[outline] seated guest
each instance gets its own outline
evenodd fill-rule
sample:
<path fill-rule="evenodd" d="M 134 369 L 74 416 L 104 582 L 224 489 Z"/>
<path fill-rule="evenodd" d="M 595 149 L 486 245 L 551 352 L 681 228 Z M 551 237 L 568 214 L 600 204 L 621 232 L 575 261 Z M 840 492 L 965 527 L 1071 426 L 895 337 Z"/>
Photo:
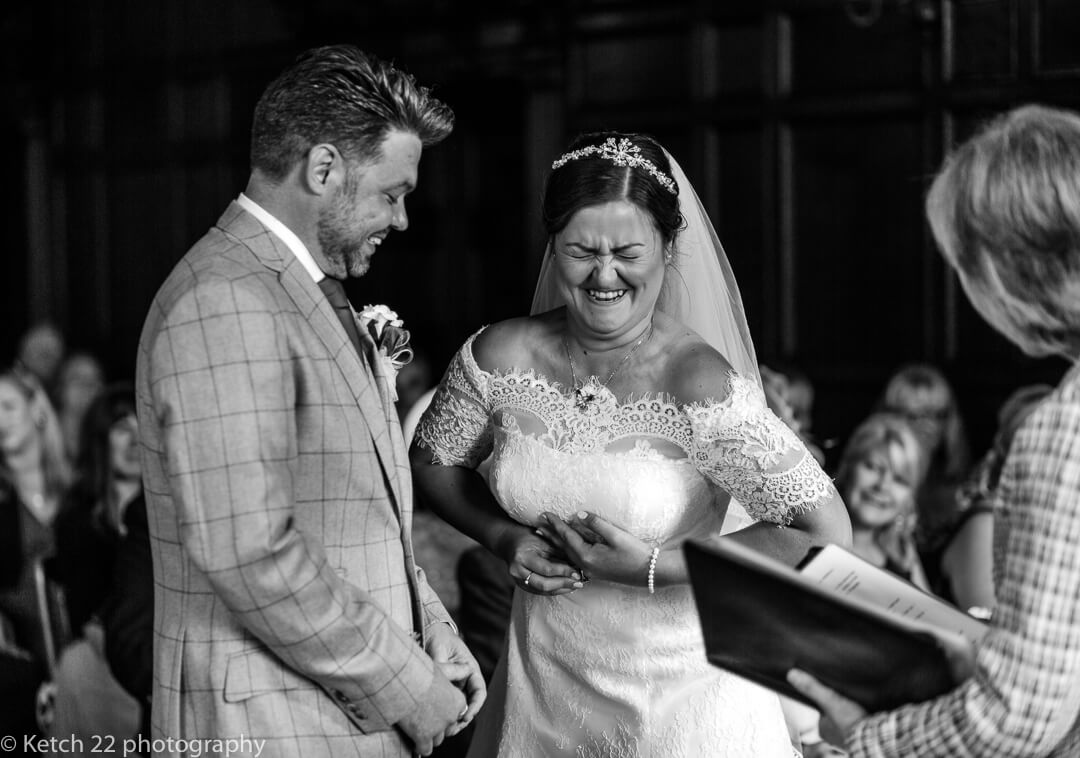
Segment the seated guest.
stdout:
<path fill-rule="evenodd" d="M 129 384 L 108 387 L 88 408 L 82 428 L 81 454 L 75 483 L 56 522 L 57 553 L 49 568 L 65 588 L 71 624 L 78 639 L 62 651 L 56 674 L 56 707 L 52 733 L 57 737 L 78 736 L 90 747 L 95 738 L 113 737 L 118 745 L 139 731 L 140 703 L 123 689 L 109 671 L 105 656 L 106 640 L 98 611 L 115 590 L 112 582 L 118 547 L 129 538 L 128 525 L 132 520 L 145 520 L 133 390 Z"/>
<path fill-rule="evenodd" d="M 873 714 L 799 670 L 789 672 L 789 682 L 821 707 L 823 735 L 846 747 L 852 758 L 951 758 L 956 756 L 1072 758 L 1080 754 L 1080 510 L 1076 505 L 1080 481 L 1080 214 L 1080 115 L 1069 111 L 1025 105 L 996 118 L 947 157 L 930 190 L 926 208 L 935 239 L 976 311 L 995 329 L 1030 356 L 1062 355 L 1072 364 L 1056 388 L 1035 407 L 1013 437 L 1001 470 L 995 505 L 994 566 L 996 605 L 985 636 L 974 650 L 946 636 L 938 640 L 950 662 L 956 687 L 938 697 Z"/>
<path fill-rule="evenodd" d="M 915 496 L 923 471 L 921 447 L 905 420 L 893 414 L 875 413 L 862 422 L 851 435 L 842 453 L 835 481 L 837 488 L 846 504 L 852 523 L 853 538 L 852 551 L 870 563 L 888 569 L 926 590 L 926 579 L 917 554 L 912 535 Z"/>
<path fill-rule="evenodd" d="M 57 601 L 59 597 L 44 575 L 43 562 L 54 550 L 53 522 L 71 477 L 56 416 L 40 382 L 26 371 L 14 368 L 0 371 L 0 557 L 4 566 L 0 578 L 0 614 L 9 630 L 5 652 L 0 655 L 0 681 L 16 677 L 26 685 L 19 692 L 4 691 L 5 701 L 0 703 L 0 733 L 32 734 L 35 730 L 35 698 L 38 685 L 51 676 L 58 648 L 64 640 L 65 628 Z"/>
<path fill-rule="evenodd" d="M 992 446 L 957 493 L 960 519 L 942 554 L 942 596 L 978 618 L 989 618 L 995 603 L 992 572 L 993 504 L 1000 479 L 1002 466 L 1015 433 L 1034 409 L 1053 389 L 1050 385 L 1036 384 L 1022 387 L 1010 395 L 999 410 L 997 432 Z"/>
<path fill-rule="evenodd" d="M 939 569 L 941 551 L 958 518 L 955 496 L 957 489 L 968 473 L 970 458 L 968 440 L 954 389 L 940 369 L 930 364 L 908 364 L 896 371 L 887 382 L 878 409 L 901 415 L 907 420 L 924 450 L 925 473 L 916 496 L 915 541 L 929 580 L 936 592 L 939 588 Z"/>
<path fill-rule="evenodd" d="M 82 421 L 90 405 L 104 387 L 104 370 L 98 358 L 86 351 L 75 351 L 65 357 L 57 372 L 52 394 L 67 452 L 70 460 L 77 461 L 80 454 Z"/>

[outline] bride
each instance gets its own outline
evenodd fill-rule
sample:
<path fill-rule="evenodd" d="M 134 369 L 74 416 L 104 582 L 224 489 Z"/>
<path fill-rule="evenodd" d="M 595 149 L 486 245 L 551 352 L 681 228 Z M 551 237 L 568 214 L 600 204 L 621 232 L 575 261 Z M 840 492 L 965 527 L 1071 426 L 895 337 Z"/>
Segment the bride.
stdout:
<path fill-rule="evenodd" d="M 543 198 L 543 218 L 550 240 L 530 317 L 499 322 L 478 332 L 458 351 L 418 429 L 411 457 L 417 484 L 436 513 L 504 559 L 516 585 L 507 643 L 476 729 L 469 756 L 790 756 L 793 750 L 776 695 L 708 664 L 680 547 L 684 540 L 718 535 L 730 507 L 745 519 L 729 537 L 793 564 L 811 544 L 851 540 L 845 509 L 830 481 L 796 436 L 766 406 L 738 291 L 722 248 L 686 176 L 658 143 L 644 135 L 609 132 L 580 136 L 552 166 Z M 490 456 L 490 489 L 475 468 Z"/>

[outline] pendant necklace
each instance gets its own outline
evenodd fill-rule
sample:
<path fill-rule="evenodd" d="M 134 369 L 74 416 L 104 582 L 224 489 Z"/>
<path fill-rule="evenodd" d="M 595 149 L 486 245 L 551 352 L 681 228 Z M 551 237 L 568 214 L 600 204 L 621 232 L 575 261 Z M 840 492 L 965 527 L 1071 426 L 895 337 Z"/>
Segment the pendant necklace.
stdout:
<path fill-rule="evenodd" d="M 606 390 L 607 386 L 621 368 L 625 365 L 640 346 L 650 338 L 653 331 L 653 325 L 650 321 L 649 328 L 632 346 L 623 358 L 612 370 L 604 381 L 600 382 L 596 376 L 592 376 L 585 383 L 579 383 L 574 362 L 565 333 L 561 336 L 567 357 L 571 373 L 575 402 L 579 409 L 583 409 L 598 398 L 601 390 Z"/>

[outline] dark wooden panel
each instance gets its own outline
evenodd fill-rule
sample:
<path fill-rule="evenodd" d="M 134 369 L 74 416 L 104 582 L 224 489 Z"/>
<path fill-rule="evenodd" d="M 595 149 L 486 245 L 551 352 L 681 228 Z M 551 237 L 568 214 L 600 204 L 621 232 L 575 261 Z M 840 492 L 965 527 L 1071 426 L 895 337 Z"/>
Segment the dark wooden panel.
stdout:
<path fill-rule="evenodd" d="M 1018 31 L 1017 27 L 1018 17 L 1014 0 L 953 0 L 953 25 L 954 77 L 957 81 L 972 81 L 1016 78 L 1018 60 L 1017 49 Z"/>
<path fill-rule="evenodd" d="M 684 98 L 690 94 L 689 46 L 685 32 L 671 32 L 664 35 L 589 39 L 581 41 L 580 59 L 583 67 L 580 73 L 583 99 L 593 103 L 606 103 L 644 99 L 667 100 Z"/>
<path fill-rule="evenodd" d="M 174 198 L 176 178 L 164 169 L 115 173 L 110 177 L 109 218 L 110 240 L 115 280 L 124 284 L 114 288 L 112 301 L 113 325 L 108 341 L 110 362 L 127 375 L 133 375 L 139 333 L 153 296 L 175 264 L 192 244 L 206 231 L 206 226 L 188 240 L 177 227 Z"/>
<path fill-rule="evenodd" d="M 771 203 L 766 191 L 762 135 L 757 129 L 747 128 L 739 130 L 720 130 L 716 136 L 717 163 L 711 167 L 717 178 L 715 204 L 710 203 L 708 208 L 715 228 L 730 261 L 743 299 L 751 332 L 756 344 L 761 343 L 766 324 L 777 315 L 769 311 L 766 304 L 769 291 L 773 286 L 766 275 L 770 268 L 767 258 L 773 251 L 767 247 L 767 240 L 771 238 Z"/>
<path fill-rule="evenodd" d="M 921 125 L 914 117 L 794 126 L 792 130 L 794 221 L 795 311 L 796 353 L 817 355 L 821 360 L 896 362 L 899 356 L 913 356 L 922 353 L 926 293 L 923 287 L 924 259 L 922 229 Z"/>
<path fill-rule="evenodd" d="M 1034 31 L 1036 36 L 1035 55 L 1035 71 L 1041 74 L 1080 74 L 1080 4 L 1073 0 L 1035 0 L 1036 14 Z"/>
<path fill-rule="evenodd" d="M 717 28 L 709 40 L 716 45 L 712 55 L 715 61 L 715 72 L 712 78 L 711 92 L 722 95 L 745 94 L 761 92 L 764 80 L 766 41 L 764 30 L 761 24 L 741 24 Z"/>
<path fill-rule="evenodd" d="M 882 13 L 871 23 L 861 27 L 844 10 L 849 7 L 864 7 L 866 3 L 850 4 L 837 2 L 818 9 L 797 11 L 790 14 L 791 32 L 791 69 L 793 93 L 797 95 L 819 92 L 873 90 L 919 86 L 921 77 L 920 46 L 918 31 L 908 6 L 904 4 L 880 3 Z"/>

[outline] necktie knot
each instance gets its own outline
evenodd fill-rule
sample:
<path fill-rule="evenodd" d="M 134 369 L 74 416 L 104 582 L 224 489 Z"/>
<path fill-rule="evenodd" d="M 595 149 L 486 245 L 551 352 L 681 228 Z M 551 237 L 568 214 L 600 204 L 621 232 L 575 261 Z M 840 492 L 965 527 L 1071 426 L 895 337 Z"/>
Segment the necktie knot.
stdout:
<path fill-rule="evenodd" d="M 319 286 L 332 306 L 336 309 L 351 309 L 345 290 L 343 283 L 339 280 L 328 276 L 319 281 Z"/>
<path fill-rule="evenodd" d="M 343 283 L 339 280 L 331 277 L 324 277 L 318 284 L 332 306 L 352 345 L 360 356 L 365 355 L 360 334 L 353 311 L 346 294 Z"/>

